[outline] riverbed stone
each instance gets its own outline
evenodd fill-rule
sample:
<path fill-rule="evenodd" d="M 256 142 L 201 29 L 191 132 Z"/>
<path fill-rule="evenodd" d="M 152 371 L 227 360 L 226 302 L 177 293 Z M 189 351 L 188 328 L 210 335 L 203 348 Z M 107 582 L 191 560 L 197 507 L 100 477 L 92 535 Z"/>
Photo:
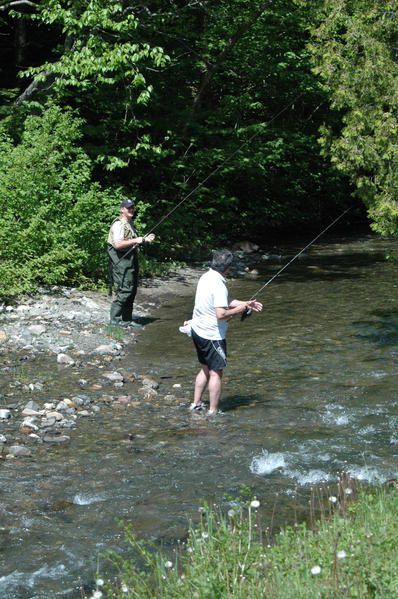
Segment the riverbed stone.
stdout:
<path fill-rule="evenodd" d="M 8 454 L 14 457 L 30 457 L 32 454 L 31 450 L 27 447 L 22 445 L 14 445 L 9 447 Z"/>
<path fill-rule="evenodd" d="M 55 418 L 56 421 L 60 421 L 65 417 L 58 411 L 51 411 L 46 414 L 47 419 L 50 419 Z"/>
<path fill-rule="evenodd" d="M 0 435 L 0 444 L 4 444 L 7 443 L 7 439 L 5 435 L 1 434 Z"/>
<path fill-rule="evenodd" d="M 11 411 L 8 409 L 0 409 L 0 420 L 7 420 L 11 418 Z"/>
<path fill-rule="evenodd" d="M 46 328 L 44 325 L 40 324 L 33 324 L 28 327 L 28 330 L 32 335 L 39 336 L 46 332 Z"/>
<path fill-rule="evenodd" d="M 40 412 L 41 408 L 41 406 L 36 402 L 32 400 L 29 400 L 24 407 L 22 414 L 25 415 L 36 415 L 34 414 L 24 414 L 25 409 L 26 410 L 32 412 Z"/>
<path fill-rule="evenodd" d="M 142 381 L 143 388 L 144 387 L 145 387 L 153 389 L 158 389 L 159 387 L 159 383 L 155 380 L 149 377 L 144 377 Z"/>
<path fill-rule="evenodd" d="M 70 437 L 67 435 L 59 435 L 48 433 L 43 436 L 43 440 L 45 443 L 61 445 L 62 444 L 66 444 L 70 442 Z"/>
<path fill-rule="evenodd" d="M 108 345 L 104 344 L 95 348 L 92 353 L 95 354 L 101 355 L 112 354 L 117 353 L 113 345 Z"/>
<path fill-rule="evenodd" d="M 107 372 L 102 375 L 103 377 L 112 382 L 123 382 L 124 378 L 122 374 L 116 371 L 112 372 Z"/>
<path fill-rule="evenodd" d="M 8 340 L 8 337 L 5 331 L 1 330 L 0 331 L 0 345 L 4 343 Z"/>
<path fill-rule="evenodd" d="M 68 405 L 66 404 L 64 400 L 61 400 L 56 406 L 56 411 L 58 412 L 62 412 L 67 410 L 68 409 Z"/>
<path fill-rule="evenodd" d="M 57 363 L 62 364 L 67 366 L 71 366 L 75 364 L 75 363 L 72 357 L 67 354 L 63 353 L 59 353 L 57 356 Z"/>

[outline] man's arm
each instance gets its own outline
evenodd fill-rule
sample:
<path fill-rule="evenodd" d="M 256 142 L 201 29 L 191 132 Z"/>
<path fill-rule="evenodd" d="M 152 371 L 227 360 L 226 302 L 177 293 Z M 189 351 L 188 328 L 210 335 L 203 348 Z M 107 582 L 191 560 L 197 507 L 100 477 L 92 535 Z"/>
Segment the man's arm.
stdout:
<path fill-rule="evenodd" d="M 216 314 L 217 319 L 224 320 L 229 318 L 237 314 L 241 314 L 250 309 L 257 312 L 261 311 L 263 307 L 262 304 L 254 299 L 249 301 L 232 300 L 230 303 L 228 308 L 224 308 L 220 307 L 215 308 Z"/>

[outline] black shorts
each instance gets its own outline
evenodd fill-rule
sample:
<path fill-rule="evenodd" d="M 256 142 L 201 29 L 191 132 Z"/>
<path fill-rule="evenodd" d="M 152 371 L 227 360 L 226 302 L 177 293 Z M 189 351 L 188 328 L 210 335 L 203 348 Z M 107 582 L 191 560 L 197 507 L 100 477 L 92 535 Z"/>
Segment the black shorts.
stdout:
<path fill-rule="evenodd" d="M 204 365 L 205 365 L 211 370 L 216 371 L 221 370 L 227 366 L 227 351 L 226 340 L 211 340 L 205 339 L 196 334 L 196 332 L 192 329 L 192 337 L 197 353 L 199 362 Z"/>

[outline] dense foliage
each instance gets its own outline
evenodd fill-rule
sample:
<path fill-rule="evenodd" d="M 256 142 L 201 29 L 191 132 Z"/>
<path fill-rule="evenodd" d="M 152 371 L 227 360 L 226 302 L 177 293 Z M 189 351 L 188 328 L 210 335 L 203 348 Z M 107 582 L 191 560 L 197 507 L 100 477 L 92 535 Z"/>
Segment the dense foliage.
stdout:
<path fill-rule="evenodd" d="M 91 230 L 90 242 L 82 249 L 77 222 L 64 233 L 69 242 L 56 251 L 38 239 L 33 244 L 40 267 L 31 269 L 28 277 L 18 275 L 21 265 L 11 247 L 7 249 L 7 281 L 19 281 L 18 290 L 32 288 L 35 281 L 78 281 L 83 276 L 102 277 L 98 250 L 104 242 L 106 226 L 117 211 L 120 194 L 140 200 L 143 230 L 149 229 L 187 194 L 196 189 L 182 208 L 158 228 L 160 243 L 151 249 L 164 259 L 199 254 L 215 244 L 226 244 L 247 237 L 266 245 L 270 234 L 302 231 L 305 227 L 317 230 L 350 204 L 351 181 L 367 204 L 378 231 L 396 234 L 395 165 L 396 12 L 392 0 L 382 6 L 374 0 L 222 0 L 218 2 L 187 0 L 149 0 L 142 5 L 123 0 L 0 0 L 0 51 L 4 67 L 0 74 L 3 182 L 0 192 L 8 210 L 2 216 L 3 240 L 15 220 L 20 221 L 18 191 L 10 193 L 6 185 L 17 155 L 32 152 L 49 157 L 27 141 L 34 126 L 40 139 L 54 110 L 58 110 L 60 125 L 52 129 L 54 147 L 62 147 L 65 136 L 69 141 L 73 198 L 67 205 Z M 45 162 L 31 176 L 30 201 L 40 214 L 43 194 L 49 207 L 59 205 L 55 182 L 40 178 Z M 97 220 L 87 223 L 86 215 L 97 211 Z M 85 157 L 75 163 L 73 154 Z M 320 127 L 323 155 L 319 145 Z"/>
<path fill-rule="evenodd" d="M 398 13 L 396 0 L 326 0 L 319 16 L 319 27 L 314 34 L 313 52 L 317 65 L 316 72 L 322 76 L 326 90 L 330 95 L 332 108 L 340 114 L 337 126 L 325 122 L 321 141 L 325 152 L 331 156 L 333 162 L 341 172 L 349 175 L 357 190 L 357 194 L 368 206 L 374 229 L 385 235 L 398 235 L 398 55 L 397 51 L 398 31 Z"/>

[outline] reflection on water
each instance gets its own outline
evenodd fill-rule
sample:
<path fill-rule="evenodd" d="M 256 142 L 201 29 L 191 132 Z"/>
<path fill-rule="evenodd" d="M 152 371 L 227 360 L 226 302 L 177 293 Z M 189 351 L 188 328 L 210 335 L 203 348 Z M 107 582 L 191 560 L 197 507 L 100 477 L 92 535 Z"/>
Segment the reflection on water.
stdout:
<path fill-rule="evenodd" d="M 265 511 L 271 511 L 278 497 L 279 520 L 291 516 L 292 504 L 306 506 L 309 486 L 335 480 L 337 472 L 347 471 L 360 480 L 375 484 L 398 476 L 398 398 L 396 394 L 398 324 L 397 281 L 398 267 L 383 261 L 383 255 L 395 245 L 370 238 L 317 245 L 304 260 L 297 261 L 267 288 L 261 297 L 265 310 L 242 323 L 236 318 L 229 331 L 230 362 L 225 374 L 222 407 L 224 413 L 212 421 L 187 411 L 197 366 L 191 340 L 178 332 L 178 326 L 191 314 L 193 297 L 176 299 L 160 310 L 126 360 L 123 368 L 152 373 L 161 381 L 159 397 L 130 409 L 101 411 L 95 418 L 80 421 L 69 447 L 39 451 L 35 461 L 7 461 L 2 465 L 0 551 L 0 591 L 3 598 L 79 597 L 75 590 L 80 578 L 89 583 L 96 569 L 97 555 L 107 548 L 121 547 L 121 533 L 116 522 L 120 519 L 133 523 L 138 534 L 167 545 L 185 534 L 188 518 L 195 518 L 200 501 L 214 501 L 227 506 L 226 495 L 237 495 L 243 483 L 260 499 Z M 233 296 L 250 297 L 281 265 L 259 263 L 259 277 L 230 282 Z M 292 256 L 298 248 L 287 248 Z"/>

